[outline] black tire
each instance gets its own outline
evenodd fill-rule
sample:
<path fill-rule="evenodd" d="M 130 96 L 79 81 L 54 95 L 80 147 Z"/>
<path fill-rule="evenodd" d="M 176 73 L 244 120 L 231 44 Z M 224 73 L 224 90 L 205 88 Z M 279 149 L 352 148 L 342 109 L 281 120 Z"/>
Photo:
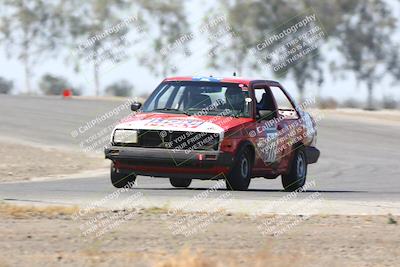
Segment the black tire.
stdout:
<path fill-rule="evenodd" d="M 114 163 L 111 163 L 110 174 L 111 178 L 111 182 L 114 187 L 118 188 L 122 188 L 126 186 L 133 187 L 131 186 L 135 183 L 136 177 L 136 176 L 133 172 L 129 173 L 128 171 L 124 171 L 118 170 L 115 168 Z"/>
<path fill-rule="evenodd" d="M 242 146 L 238 152 L 232 168 L 230 172 L 226 178 L 226 186 L 228 190 L 241 191 L 247 190 L 249 186 L 251 178 L 251 173 L 253 164 L 252 159 L 252 155 L 251 151 L 248 147 Z"/>
<path fill-rule="evenodd" d="M 186 188 L 191 185 L 192 179 L 173 178 L 169 178 L 171 185 L 177 188 Z"/>
<path fill-rule="evenodd" d="M 304 186 L 305 182 L 306 182 L 307 170 L 307 162 L 306 155 L 304 149 L 305 148 L 300 147 L 296 149 L 295 154 L 292 161 L 289 174 L 283 175 L 282 176 L 282 184 L 286 192 L 287 191 L 295 191 Z"/>

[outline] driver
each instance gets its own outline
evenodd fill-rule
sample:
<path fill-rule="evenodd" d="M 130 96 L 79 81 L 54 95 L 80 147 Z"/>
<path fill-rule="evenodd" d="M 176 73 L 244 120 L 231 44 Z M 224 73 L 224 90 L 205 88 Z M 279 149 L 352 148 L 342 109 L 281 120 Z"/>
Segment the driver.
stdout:
<path fill-rule="evenodd" d="M 241 89 L 242 88 L 228 88 L 225 93 L 225 97 L 226 103 L 224 104 L 224 108 L 227 109 L 235 110 L 236 111 L 243 112 L 244 110 L 245 101 L 245 97 Z"/>

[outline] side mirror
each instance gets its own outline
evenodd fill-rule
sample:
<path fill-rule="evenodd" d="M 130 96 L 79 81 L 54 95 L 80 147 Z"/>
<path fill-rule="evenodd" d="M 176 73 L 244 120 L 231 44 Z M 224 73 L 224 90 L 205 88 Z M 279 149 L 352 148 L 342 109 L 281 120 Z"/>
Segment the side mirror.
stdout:
<path fill-rule="evenodd" d="M 140 102 L 135 102 L 131 104 L 131 109 L 132 111 L 136 111 L 140 109 L 142 105 Z"/>

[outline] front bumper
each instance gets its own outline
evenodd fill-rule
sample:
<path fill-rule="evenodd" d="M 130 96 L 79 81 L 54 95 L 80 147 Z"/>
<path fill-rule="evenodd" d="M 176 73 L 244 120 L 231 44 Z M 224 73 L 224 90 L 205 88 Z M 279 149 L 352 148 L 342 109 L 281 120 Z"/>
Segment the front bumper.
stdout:
<path fill-rule="evenodd" d="M 220 166 L 218 167 L 231 167 L 233 160 L 232 154 L 218 151 L 193 151 L 177 150 L 153 148 L 130 147 L 113 146 L 105 148 L 105 158 L 119 162 L 125 165 L 138 166 L 172 167 L 178 168 L 181 167 L 195 167 L 199 168 Z"/>
<path fill-rule="evenodd" d="M 305 150 L 307 161 L 308 164 L 312 164 L 317 162 L 319 158 L 320 155 L 320 151 L 316 148 L 312 146 L 309 146 L 305 148 Z"/>

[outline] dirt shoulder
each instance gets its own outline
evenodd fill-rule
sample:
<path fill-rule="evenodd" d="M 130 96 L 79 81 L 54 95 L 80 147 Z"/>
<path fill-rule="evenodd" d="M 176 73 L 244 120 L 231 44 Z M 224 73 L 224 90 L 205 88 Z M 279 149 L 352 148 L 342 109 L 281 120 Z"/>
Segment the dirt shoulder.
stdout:
<path fill-rule="evenodd" d="M 0 238 L 0 266 L 159 266 L 171 267 L 182 266 L 323 266 L 396 266 L 400 258 L 400 226 L 396 222 L 400 221 L 400 217 L 378 216 L 314 216 L 301 219 L 300 223 L 277 235 L 272 233 L 262 235 L 262 225 L 268 220 L 284 220 L 288 217 L 268 216 L 253 218 L 246 215 L 222 213 L 209 224 L 198 227 L 198 231 L 188 236 L 181 234 L 174 234 L 174 223 L 187 219 L 193 221 L 203 215 L 198 213 L 187 213 L 170 215 L 162 210 L 141 210 L 119 225 L 100 237 L 82 235 L 83 225 L 89 222 L 88 218 L 73 219 L 76 208 L 34 208 L 18 207 L 2 204 L 0 208 Z M 118 214 L 124 211 L 108 211 L 108 215 Z"/>
<path fill-rule="evenodd" d="M 359 109 L 347 109 L 343 108 L 341 109 L 336 109 L 332 110 L 328 109 L 320 110 L 322 109 L 309 109 L 316 114 L 322 114 L 327 116 L 334 117 L 340 119 L 344 119 L 360 121 L 376 125 L 400 125 L 400 110 L 384 110 L 370 111 Z"/>
<path fill-rule="evenodd" d="M 86 155 L 82 152 L 76 152 L 55 148 L 34 146 L 12 142 L 0 140 L 0 152 L 1 156 L 0 167 L 0 182 L 8 182 L 30 180 L 36 177 L 46 177 L 51 176 L 56 177 L 63 175 L 78 173 L 83 171 L 94 170 L 107 167 L 109 163 L 98 155 L 98 157 Z"/>

